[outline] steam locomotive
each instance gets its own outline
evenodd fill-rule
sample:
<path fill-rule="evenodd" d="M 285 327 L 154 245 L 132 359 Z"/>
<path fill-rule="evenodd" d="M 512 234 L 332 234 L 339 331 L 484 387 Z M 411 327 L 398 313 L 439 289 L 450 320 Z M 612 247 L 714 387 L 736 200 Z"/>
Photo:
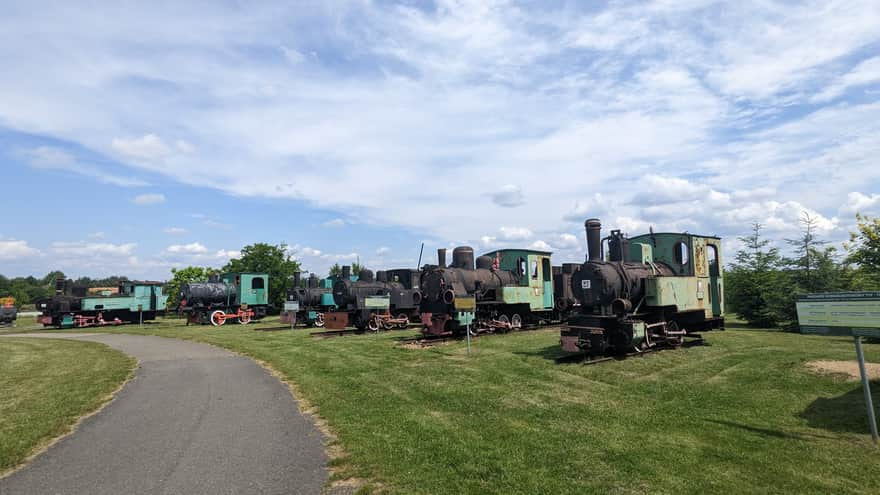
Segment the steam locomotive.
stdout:
<path fill-rule="evenodd" d="M 90 294 L 87 287 L 74 285 L 70 279 L 59 278 L 55 280 L 55 296 L 36 301 L 36 308 L 42 312 L 37 318 L 37 322 L 47 327 L 66 328 L 109 325 L 154 320 L 158 312 L 165 310 L 167 298 L 163 293 L 163 288 L 161 282 L 141 282 L 131 281 L 123 282 L 115 291 L 107 291 L 104 295 Z"/>
<path fill-rule="evenodd" d="M 332 290 L 335 278 L 319 279 L 315 274 L 311 274 L 308 278 L 304 288 L 301 283 L 301 272 L 294 273 L 293 287 L 288 288 L 284 309 L 281 313 L 281 323 L 294 325 L 301 323 L 318 327 L 323 327 L 325 323 L 325 313 L 334 310 L 336 306 Z"/>
<path fill-rule="evenodd" d="M 601 238 L 601 223 L 597 218 L 585 221 L 589 259 L 571 277 L 571 290 L 580 305 L 579 311 L 570 317 L 561 332 L 562 350 L 594 356 L 617 353 L 642 352 L 663 346 L 680 346 L 686 336 L 700 331 L 723 328 L 723 282 L 720 256 L 721 243 L 719 238 L 682 233 L 651 233 L 629 238 L 618 230 L 612 230 L 608 238 Z"/>
<path fill-rule="evenodd" d="M 409 325 L 411 318 L 415 316 L 422 296 L 419 289 L 418 271 L 410 269 L 396 269 L 376 272 L 375 276 L 371 270 L 362 270 L 355 281 L 350 276 L 350 267 L 344 265 L 342 277 L 333 284 L 333 297 L 338 311 L 331 315 L 333 323 L 326 324 L 328 328 L 344 328 L 348 323 L 361 330 L 369 329 L 378 330 L 380 326 L 388 329 L 393 327 L 404 328 Z"/>
<path fill-rule="evenodd" d="M 17 309 L 15 305 L 15 299 L 11 297 L 0 298 L 0 326 L 13 326 L 17 316 Z"/>
<path fill-rule="evenodd" d="M 268 273 L 225 273 L 217 277 L 212 277 L 208 282 L 185 283 L 180 286 L 178 312 L 187 316 L 187 324 L 211 324 L 215 326 L 223 325 L 227 320 L 235 320 L 242 324 L 262 318 L 267 314 L 269 293 L 268 292 Z"/>
<path fill-rule="evenodd" d="M 474 250 L 466 245 L 454 248 L 451 266 L 446 266 L 445 249 L 438 250 L 438 265 L 425 265 L 421 275 L 422 300 L 419 308 L 424 334 L 436 336 L 449 334 L 456 335 L 463 333 L 466 325 L 472 325 L 472 331 L 506 331 L 520 328 L 525 324 L 546 321 L 560 317 L 554 305 L 553 270 L 549 252 L 524 249 L 507 249 L 494 251 L 474 259 Z"/>

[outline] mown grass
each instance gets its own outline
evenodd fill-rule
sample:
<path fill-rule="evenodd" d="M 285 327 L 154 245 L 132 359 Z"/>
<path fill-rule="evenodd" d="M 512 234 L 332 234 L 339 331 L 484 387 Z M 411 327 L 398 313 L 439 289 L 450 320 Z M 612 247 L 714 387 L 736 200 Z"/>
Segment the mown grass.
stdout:
<path fill-rule="evenodd" d="M 399 347 L 396 340 L 415 332 L 397 332 L 323 340 L 309 338 L 306 330 L 259 332 L 253 326 L 185 327 L 172 320 L 155 325 L 111 330 L 177 337 L 216 344 L 264 360 L 290 379 L 333 429 L 348 456 L 335 462 L 342 475 L 373 479 L 391 493 L 481 493 L 525 494 L 540 493 L 880 493 L 879 449 L 870 440 L 859 383 L 808 372 L 803 363 L 816 359 L 855 359 L 852 340 L 773 332 L 737 330 L 707 334 L 708 345 L 593 366 L 553 364 L 559 353 L 557 328 L 477 339 L 469 357 L 463 342 L 421 351 Z M 868 360 L 880 361 L 880 345 L 865 345 Z"/>
<path fill-rule="evenodd" d="M 136 362 L 123 354 L 98 343 L 29 338 L 0 338 L 0 475 L 15 467 L 50 440 L 68 431 L 80 417 L 95 410 L 104 403 L 110 393 L 126 379 Z"/>

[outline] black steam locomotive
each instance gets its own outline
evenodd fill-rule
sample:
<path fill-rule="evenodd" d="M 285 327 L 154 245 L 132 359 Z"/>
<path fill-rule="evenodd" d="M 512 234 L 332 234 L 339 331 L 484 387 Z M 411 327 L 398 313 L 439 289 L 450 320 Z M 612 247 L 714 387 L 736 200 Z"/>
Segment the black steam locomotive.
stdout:
<path fill-rule="evenodd" d="M 579 312 L 570 317 L 561 334 L 561 344 L 565 351 L 597 355 L 646 351 L 659 346 L 680 346 L 686 336 L 699 331 L 723 328 L 723 288 L 720 254 L 720 238 L 682 233 L 651 233 L 630 238 L 616 229 L 605 239 L 601 239 L 601 222 L 595 218 L 585 221 L 589 258 L 571 278 L 571 289 L 580 306 Z M 602 248 L 607 245 L 607 258 Z"/>
<path fill-rule="evenodd" d="M 325 323 L 325 313 L 334 310 L 336 306 L 333 296 L 333 278 L 319 279 L 314 273 L 309 276 L 304 287 L 301 283 L 301 272 L 295 272 L 293 286 L 288 289 L 284 308 L 280 315 L 281 322 L 294 325 L 301 323 L 318 327 L 323 327 Z"/>
<path fill-rule="evenodd" d="M 438 250 L 438 265 L 425 265 L 421 275 L 422 299 L 420 309 L 423 332 L 427 335 L 463 334 L 466 325 L 472 325 L 472 331 L 506 331 L 519 328 L 528 323 L 539 321 L 548 321 L 558 316 L 554 309 L 553 272 L 549 252 L 519 249 L 498 250 L 479 257 L 475 261 L 473 248 L 466 246 L 454 248 L 452 263 L 447 267 L 445 261 L 445 249 Z M 462 304 L 470 304 L 471 297 L 475 307 L 462 307 Z"/>
<path fill-rule="evenodd" d="M 350 276 L 350 267 L 344 265 L 342 277 L 333 284 L 333 296 L 337 309 L 337 314 L 332 315 L 335 324 L 327 324 L 327 328 L 342 328 L 349 323 L 361 330 L 377 330 L 381 327 L 390 328 L 394 327 L 405 328 L 415 314 L 421 299 L 418 281 L 418 271 L 409 269 L 399 269 L 384 271 L 379 271 L 375 274 L 370 270 L 362 270 L 355 281 Z M 341 317 L 340 313 L 344 313 L 347 317 Z"/>

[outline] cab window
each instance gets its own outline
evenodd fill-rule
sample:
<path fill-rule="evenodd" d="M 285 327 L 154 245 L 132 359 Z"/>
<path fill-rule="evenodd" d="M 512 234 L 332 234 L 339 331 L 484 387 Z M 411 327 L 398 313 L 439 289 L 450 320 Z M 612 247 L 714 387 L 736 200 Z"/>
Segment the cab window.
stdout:
<path fill-rule="evenodd" d="M 264 279 L 260 277 L 252 279 L 252 289 L 263 289 L 264 287 Z"/>
<path fill-rule="evenodd" d="M 537 279 L 538 277 L 538 264 L 537 260 L 532 260 L 531 263 L 531 275 L 532 279 Z"/>

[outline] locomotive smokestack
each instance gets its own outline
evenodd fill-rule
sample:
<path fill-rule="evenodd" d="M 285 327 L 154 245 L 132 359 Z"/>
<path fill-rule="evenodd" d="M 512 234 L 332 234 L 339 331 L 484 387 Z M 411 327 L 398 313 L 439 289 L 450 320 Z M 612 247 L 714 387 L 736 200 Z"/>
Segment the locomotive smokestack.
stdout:
<path fill-rule="evenodd" d="M 438 249 L 438 267 L 443 268 L 447 267 L 446 266 L 446 249 L 444 248 L 440 248 L 442 249 Z"/>
<path fill-rule="evenodd" d="M 298 272 L 294 272 L 293 279 L 293 285 L 295 288 L 299 288 L 301 283 L 301 272 L 297 271 Z"/>
<path fill-rule="evenodd" d="M 589 261 L 601 260 L 601 223 L 599 219 L 592 218 L 585 221 L 585 226 L 587 239 L 588 257 Z"/>
<path fill-rule="evenodd" d="M 346 280 L 350 278 L 351 274 L 351 266 L 345 264 L 342 268 L 342 278 Z"/>

